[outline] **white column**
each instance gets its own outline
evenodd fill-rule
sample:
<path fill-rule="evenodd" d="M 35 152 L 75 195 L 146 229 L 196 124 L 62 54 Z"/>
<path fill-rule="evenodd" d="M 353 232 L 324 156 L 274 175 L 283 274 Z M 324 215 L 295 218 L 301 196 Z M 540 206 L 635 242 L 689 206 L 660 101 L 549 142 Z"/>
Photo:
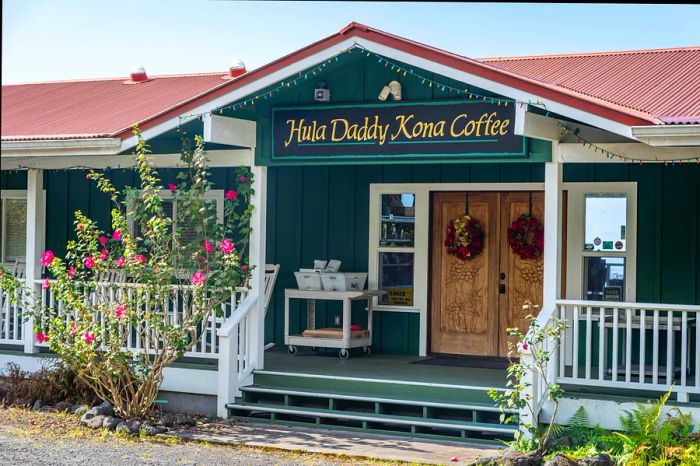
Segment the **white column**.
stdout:
<path fill-rule="evenodd" d="M 41 259 L 45 225 L 44 197 L 43 192 L 43 170 L 29 168 L 27 176 L 27 206 L 26 229 L 26 285 L 29 290 L 36 290 L 35 281 L 41 278 Z M 25 354 L 36 352 L 33 328 L 34 324 L 33 320 L 29 320 L 24 323 L 23 333 Z"/>
<path fill-rule="evenodd" d="M 559 162 L 559 144 L 552 141 L 552 161 L 545 164 L 545 185 L 544 240 L 543 301 L 543 311 L 548 312 L 554 308 L 556 300 L 559 296 L 561 281 L 561 227 L 562 217 L 561 213 L 562 201 L 562 177 L 563 173 L 562 166 Z"/>
<path fill-rule="evenodd" d="M 256 369 L 262 369 L 264 364 L 265 328 L 265 310 L 264 289 L 266 254 L 266 211 L 267 189 L 267 167 L 253 165 L 252 169 L 254 178 L 254 194 L 251 201 L 254 208 L 251 221 L 252 233 L 250 240 L 250 262 L 254 267 L 251 283 L 252 291 L 258 297 L 256 308 L 252 313 L 250 338 L 252 366 Z"/>

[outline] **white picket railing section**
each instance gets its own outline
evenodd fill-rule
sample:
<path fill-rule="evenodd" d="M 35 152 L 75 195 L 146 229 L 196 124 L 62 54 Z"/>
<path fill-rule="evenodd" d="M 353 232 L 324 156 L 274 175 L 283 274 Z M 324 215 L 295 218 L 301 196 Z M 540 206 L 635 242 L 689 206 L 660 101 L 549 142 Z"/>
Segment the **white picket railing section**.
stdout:
<path fill-rule="evenodd" d="M 700 328 L 698 321 L 700 306 L 635 303 L 604 303 L 593 301 L 557 300 L 557 317 L 568 319 L 571 328 L 566 332 L 559 354 L 558 381 L 565 384 L 665 392 L 672 386 L 679 402 L 688 401 L 688 394 L 700 394 Z"/>
<path fill-rule="evenodd" d="M 201 337 L 191 350 L 183 354 L 185 357 L 202 358 L 218 358 L 219 348 L 219 338 L 216 332 L 243 300 L 248 292 L 248 288 L 239 288 L 231 297 L 229 302 L 222 304 L 222 310 L 223 316 L 219 317 L 213 314 L 199 329 L 198 333 Z M 130 283 L 99 282 L 96 291 L 85 297 L 92 304 L 101 303 L 115 304 L 124 299 L 130 303 L 135 303 L 133 310 L 140 314 L 150 310 L 147 295 L 139 296 L 139 288 L 143 289 L 143 285 Z M 173 286 L 171 296 L 161 304 L 159 311 L 166 313 L 169 323 L 175 325 L 184 321 L 191 312 L 191 300 L 188 295 L 193 291 L 193 286 Z M 56 301 L 51 281 L 48 289 L 42 289 L 43 280 L 36 282 L 35 287 L 42 304 L 55 308 L 68 322 L 72 319 L 70 310 L 64 309 L 63 304 Z M 127 342 L 126 347 L 131 350 L 151 350 L 142 346 L 142 339 L 136 336 L 149 330 L 137 324 L 136 328 L 129 327 L 127 331 Z M 95 310 L 94 321 L 104 325 L 105 316 Z M 46 342 L 37 346 L 48 346 Z"/>
<path fill-rule="evenodd" d="M 0 292 L 0 344 L 19 345 L 23 345 L 23 327 L 19 291 L 18 289 L 13 297 L 6 291 Z"/>

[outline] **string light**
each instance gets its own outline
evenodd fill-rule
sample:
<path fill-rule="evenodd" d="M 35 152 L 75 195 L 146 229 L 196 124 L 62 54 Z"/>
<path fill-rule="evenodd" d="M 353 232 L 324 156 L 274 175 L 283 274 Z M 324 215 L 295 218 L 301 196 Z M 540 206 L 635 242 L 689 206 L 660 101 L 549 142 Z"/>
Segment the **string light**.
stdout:
<path fill-rule="evenodd" d="M 406 77 L 410 76 L 429 88 L 434 88 L 440 91 L 460 96 L 469 101 L 481 101 L 506 107 L 511 103 L 516 104 L 521 108 L 527 105 L 539 108 L 567 134 L 574 134 L 583 147 L 592 150 L 596 155 L 600 151 L 608 159 L 642 164 L 646 161 L 658 161 L 658 159 L 642 159 L 635 157 L 631 157 L 615 152 L 610 151 L 601 146 L 597 145 L 579 134 L 579 129 L 571 127 L 561 119 L 551 116 L 544 102 L 538 99 L 534 102 L 530 99 L 526 101 L 481 94 L 468 87 L 463 89 L 435 80 L 430 77 L 414 71 L 414 69 L 402 65 L 374 52 L 355 42 L 350 47 L 343 49 L 322 64 L 298 73 L 292 77 L 287 77 L 277 85 L 256 95 L 209 112 L 183 115 L 179 116 L 180 124 L 176 127 L 179 133 L 182 122 L 202 119 L 205 114 L 217 112 L 221 115 L 227 110 L 237 111 L 243 109 L 249 105 L 254 105 L 261 97 L 265 100 L 272 99 L 274 94 L 297 85 L 300 79 L 308 80 L 310 73 L 314 76 L 323 72 L 325 66 L 333 61 L 337 62 L 340 56 L 351 53 L 354 48 L 361 51 L 360 57 L 375 58 L 379 64 Z M 700 155 L 687 158 L 665 161 L 665 165 L 692 161 L 700 164 Z"/>

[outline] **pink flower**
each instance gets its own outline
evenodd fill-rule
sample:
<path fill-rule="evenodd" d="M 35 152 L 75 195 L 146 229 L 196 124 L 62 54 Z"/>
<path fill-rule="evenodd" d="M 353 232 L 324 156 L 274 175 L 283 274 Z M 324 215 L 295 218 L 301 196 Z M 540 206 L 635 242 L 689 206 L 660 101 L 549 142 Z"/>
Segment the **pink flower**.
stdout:
<path fill-rule="evenodd" d="M 86 179 L 90 179 L 91 177 L 91 173 L 87 173 L 86 175 Z"/>
<path fill-rule="evenodd" d="M 123 267 L 125 264 L 125 258 L 122 256 L 121 258 L 120 256 L 116 263 L 116 267 Z"/>
<path fill-rule="evenodd" d="M 105 261 L 108 257 L 108 251 L 105 249 L 104 248 L 101 252 L 101 260 Z"/>
<path fill-rule="evenodd" d="M 112 239 L 115 241 L 119 241 L 122 235 L 122 233 L 121 229 L 117 229 L 113 231 Z"/>
<path fill-rule="evenodd" d="M 41 258 L 41 262 L 42 266 L 46 267 L 50 265 L 53 261 L 55 257 L 53 252 L 50 250 L 46 250 L 42 256 Z"/>
<path fill-rule="evenodd" d="M 42 289 L 47 290 L 45 289 L 49 289 L 50 285 L 49 279 L 50 278 L 46 277 L 42 285 Z"/>
<path fill-rule="evenodd" d="M 177 188 L 176 189 L 176 185 L 172 183 L 168 183 L 168 186 L 171 192 L 171 193 L 175 193 Z"/>
<path fill-rule="evenodd" d="M 76 272 L 76 269 L 72 266 L 70 266 L 68 270 L 68 274 L 71 278 L 75 276 Z"/>
<path fill-rule="evenodd" d="M 95 263 L 94 259 L 91 257 L 86 257 L 84 260 L 84 264 L 86 268 L 91 269 L 94 267 Z"/>
<path fill-rule="evenodd" d="M 527 351 L 529 347 L 528 343 L 527 342 L 523 342 L 521 347 L 522 347 L 523 350 Z"/>
<path fill-rule="evenodd" d="M 94 332 L 86 332 L 84 336 L 84 341 L 88 343 L 93 342 L 95 338 Z"/>
<path fill-rule="evenodd" d="M 108 239 L 108 238 L 102 235 L 100 235 L 98 239 L 101 245 L 104 247 L 106 246 Z"/>
<path fill-rule="evenodd" d="M 0 279 L 4 274 L 4 272 L 1 268 L 0 271 Z"/>
<path fill-rule="evenodd" d="M 226 238 L 224 238 L 219 246 L 221 250 L 224 254 L 229 254 L 234 251 L 234 247 L 235 247 L 233 242 Z"/>
<path fill-rule="evenodd" d="M 245 272 L 248 269 L 246 265 L 243 265 L 241 268 L 241 270 Z"/>
<path fill-rule="evenodd" d="M 234 190 L 230 190 L 225 193 L 225 195 L 226 199 L 231 200 L 235 200 L 237 197 L 237 192 Z"/>
<path fill-rule="evenodd" d="M 36 333 L 36 338 L 38 342 L 40 344 L 45 342 L 49 340 L 49 339 L 48 335 L 43 333 L 43 332 L 40 331 Z"/>
<path fill-rule="evenodd" d="M 71 324 L 71 334 L 74 335 L 77 333 L 78 327 L 76 323 L 74 322 L 72 323 Z"/>
<path fill-rule="evenodd" d="M 84 229 L 84 225 L 82 224 L 78 224 L 78 228 L 79 230 L 83 230 Z"/>
<path fill-rule="evenodd" d="M 119 319 L 120 318 L 122 318 L 125 314 L 127 310 L 127 306 L 125 304 L 121 303 L 116 306 L 114 313 L 115 317 Z"/>
<path fill-rule="evenodd" d="M 241 183 L 245 183 L 247 180 L 247 179 L 244 175 L 240 175 L 239 179 Z"/>
<path fill-rule="evenodd" d="M 140 263 L 140 264 L 144 264 L 146 260 L 145 256 L 140 254 L 137 254 L 133 256 L 134 261 Z"/>
<path fill-rule="evenodd" d="M 191 281 L 192 285 L 197 286 L 203 286 L 206 279 L 206 277 L 203 273 L 199 272 L 197 272 L 192 276 Z"/>
<path fill-rule="evenodd" d="M 211 254 L 213 251 L 213 247 L 211 243 L 206 239 L 205 239 L 203 243 L 204 250 L 209 254 Z"/>

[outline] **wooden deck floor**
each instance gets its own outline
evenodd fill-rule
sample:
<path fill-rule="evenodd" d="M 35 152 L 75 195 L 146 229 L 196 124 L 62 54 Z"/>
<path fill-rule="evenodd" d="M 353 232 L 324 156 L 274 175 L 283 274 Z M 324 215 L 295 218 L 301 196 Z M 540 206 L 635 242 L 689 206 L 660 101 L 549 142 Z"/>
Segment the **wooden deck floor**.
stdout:
<path fill-rule="evenodd" d="M 281 349 L 274 348 L 265 352 L 264 371 L 294 373 L 324 376 L 330 378 L 360 378 L 404 382 L 411 382 L 440 385 L 478 387 L 486 389 L 490 387 L 504 388 L 506 380 L 506 371 L 501 369 L 493 369 L 415 364 L 411 363 L 425 358 L 415 356 L 386 355 L 380 354 L 368 356 L 356 355 L 344 361 L 337 357 L 337 351 L 314 353 L 307 349 L 302 348 L 296 356 L 291 356 Z"/>

